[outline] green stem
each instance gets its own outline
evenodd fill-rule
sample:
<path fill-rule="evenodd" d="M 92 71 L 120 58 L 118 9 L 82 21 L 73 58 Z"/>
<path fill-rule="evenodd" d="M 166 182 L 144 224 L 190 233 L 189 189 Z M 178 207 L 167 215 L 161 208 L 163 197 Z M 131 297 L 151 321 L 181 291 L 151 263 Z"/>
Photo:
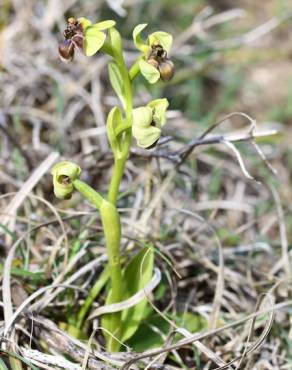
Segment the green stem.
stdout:
<path fill-rule="evenodd" d="M 73 181 L 73 185 L 75 189 L 81 193 L 86 199 L 98 209 L 100 209 L 101 206 L 104 200 L 104 198 L 97 192 L 87 184 L 84 182 L 80 180 L 77 179 Z"/>
<path fill-rule="evenodd" d="M 126 104 L 125 111 L 126 120 L 125 121 L 125 127 L 130 128 L 132 124 L 132 112 L 133 108 L 132 95 L 132 89 L 131 80 L 126 65 L 122 50 L 122 45 L 120 36 L 118 32 L 114 29 L 112 32 L 112 38 L 115 38 L 116 44 L 120 46 L 115 49 L 115 59 L 117 63 L 119 69 L 124 83 L 124 96 Z M 128 130 L 125 135 L 123 146 L 123 152 L 122 157 L 117 158 L 115 155 L 115 160 L 113 173 L 109 189 L 108 199 L 112 204 L 116 204 L 119 189 L 121 181 L 123 176 L 125 165 L 129 150 L 132 136 L 131 130 Z"/>
<path fill-rule="evenodd" d="M 95 205 L 97 209 L 99 209 L 106 242 L 107 254 L 108 256 L 109 268 L 112 286 L 111 294 L 107 303 L 114 303 L 122 300 L 122 276 L 120 256 L 121 227 L 119 214 L 115 206 L 115 205 L 101 197 L 99 193 L 98 193 L 88 185 L 82 181 L 78 180 L 74 180 L 73 183 L 74 188 L 80 192 L 91 204 Z M 121 312 L 110 314 L 110 326 L 109 330 L 118 337 L 121 329 Z M 107 348 L 111 351 L 118 351 L 120 344 L 116 340 L 107 340 Z"/>
<path fill-rule="evenodd" d="M 106 300 L 107 304 L 119 302 L 122 300 L 122 276 L 120 256 L 121 227 L 119 214 L 115 206 L 108 201 L 104 201 L 100 209 L 101 218 L 106 241 L 107 250 L 112 286 L 111 293 Z M 121 329 L 121 312 L 118 312 L 109 314 L 109 331 L 118 338 L 120 337 Z M 118 351 L 120 347 L 120 342 L 113 340 L 111 336 L 105 335 L 107 339 L 107 349 L 114 352 Z"/>
<path fill-rule="evenodd" d="M 113 173 L 111 177 L 111 181 L 109 190 L 108 195 L 108 199 L 112 204 L 116 204 L 120 185 L 124 172 L 125 164 L 127 159 L 123 157 L 119 159 L 115 159 Z"/>

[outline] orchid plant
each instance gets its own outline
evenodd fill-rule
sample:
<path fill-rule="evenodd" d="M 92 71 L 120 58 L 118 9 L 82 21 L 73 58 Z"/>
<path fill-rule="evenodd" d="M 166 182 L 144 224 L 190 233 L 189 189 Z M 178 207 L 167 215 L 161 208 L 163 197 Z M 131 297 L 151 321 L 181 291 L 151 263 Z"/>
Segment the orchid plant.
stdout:
<path fill-rule="evenodd" d="M 52 170 L 54 191 L 56 197 L 60 199 L 66 199 L 70 198 L 74 190 L 78 191 L 93 205 L 97 208 L 100 214 L 107 249 L 108 265 L 94 286 L 79 312 L 76 327 L 81 329 L 94 300 L 101 289 L 107 284 L 107 295 L 106 304 L 116 303 L 127 299 L 145 286 L 151 278 L 153 270 L 153 251 L 146 248 L 142 250 L 125 267 L 122 263 L 120 250 L 121 240 L 121 225 L 120 218 L 117 208 L 117 200 L 120 186 L 133 137 L 140 148 L 149 149 L 155 147 L 161 135 L 162 128 L 166 121 L 167 99 L 157 99 L 150 102 L 145 106 L 133 108 L 133 80 L 140 72 L 149 83 L 153 84 L 160 80 L 167 81 L 174 76 L 174 66 L 168 55 L 172 45 L 172 36 L 165 32 L 159 31 L 151 34 L 143 41 L 141 34 L 147 25 L 143 24 L 136 26 L 133 32 L 133 41 L 140 53 L 133 65 L 128 69 L 123 54 L 121 37 L 115 26 L 115 21 L 109 20 L 93 24 L 86 18 L 69 18 L 67 26 L 64 32 L 64 39 L 59 46 L 59 54 L 62 61 L 67 62 L 72 62 L 76 50 L 81 52 L 90 57 L 100 51 L 110 56 L 111 60 L 108 65 L 109 79 L 113 88 L 119 99 L 121 104 L 115 107 L 109 112 L 106 125 L 107 135 L 114 157 L 114 166 L 107 196 L 103 196 L 98 192 L 80 179 L 81 169 L 77 164 L 67 161 L 61 162 L 55 165 Z M 129 339 L 136 331 L 143 317 L 147 302 L 146 298 L 133 307 L 120 311 L 103 315 L 101 325 L 105 329 L 106 348 L 111 351 L 118 351 L 120 347 L 120 342 Z"/>

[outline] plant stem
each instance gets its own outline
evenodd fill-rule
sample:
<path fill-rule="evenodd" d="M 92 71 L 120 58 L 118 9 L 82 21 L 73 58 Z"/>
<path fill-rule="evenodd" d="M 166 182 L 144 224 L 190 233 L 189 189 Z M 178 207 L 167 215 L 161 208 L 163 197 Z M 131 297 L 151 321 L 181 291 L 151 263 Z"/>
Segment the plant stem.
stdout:
<path fill-rule="evenodd" d="M 97 209 L 99 209 L 106 242 L 107 253 L 109 264 L 109 269 L 112 286 L 111 293 L 109 299 L 109 303 L 118 302 L 122 300 L 122 276 L 120 256 L 121 227 L 119 214 L 114 204 L 106 200 L 97 192 L 84 182 L 77 179 L 73 183 L 74 188 L 80 192 L 90 203 L 95 205 Z M 111 333 L 118 337 L 121 329 L 121 313 L 119 312 L 111 314 L 110 327 L 109 329 Z M 107 340 L 107 348 L 111 351 L 118 351 L 120 344 L 116 340 Z"/>
<path fill-rule="evenodd" d="M 118 158 L 115 157 L 115 160 L 113 174 L 111 180 L 108 196 L 108 200 L 113 204 L 116 204 L 119 189 L 122 177 L 124 172 L 125 164 L 128 154 L 132 137 L 131 130 L 128 130 L 125 134 L 123 146 L 123 152 L 122 157 Z M 125 112 L 126 118 L 125 123 L 125 127 L 130 128 L 132 124 L 132 112 L 133 108 L 132 97 L 132 87 L 130 78 L 129 73 L 126 66 L 122 50 L 116 51 L 115 58 L 123 80 L 124 84 L 124 89 L 125 93 L 124 95 L 126 103 Z"/>
<path fill-rule="evenodd" d="M 107 299 L 107 303 L 111 303 L 120 302 L 122 299 L 122 274 L 120 258 L 121 227 L 119 214 L 115 206 L 111 202 L 104 200 L 100 208 L 100 211 L 102 223 L 106 241 L 107 250 L 112 286 L 111 292 Z M 121 312 L 111 313 L 109 322 L 110 324 L 108 328 L 112 334 L 113 334 L 119 339 L 121 330 Z M 107 341 L 107 349 L 114 352 L 119 350 L 120 344 L 119 342 L 106 335 Z"/>
<path fill-rule="evenodd" d="M 84 182 L 80 180 L 76 179 L 73 183 L 74 188 L 78 191 L 92 204 L 99 210 L 104 200 L 104 198 L 97 192 L 87 184 Z"/>
<path fill-rule="evenodd" d="M 112 176 L 108 195 L 108 199 L 112 204 L 116 204 L 120 185 L 124 172 L 125 164 L 126 161 L 124 157 L 120 159 L 116 159 L 114 163 L 114 168 Z"/>

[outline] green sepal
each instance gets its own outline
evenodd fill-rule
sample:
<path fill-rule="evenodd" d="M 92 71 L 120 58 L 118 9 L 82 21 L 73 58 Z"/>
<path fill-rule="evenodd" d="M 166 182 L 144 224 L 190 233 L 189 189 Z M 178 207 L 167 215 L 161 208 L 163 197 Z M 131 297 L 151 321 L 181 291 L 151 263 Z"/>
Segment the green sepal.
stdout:
<path fill-rule="evenodd" d="M 157 82 L 160 78 L 160 74 L 159 70 L 150 64 L 145 61 L 146 60 L 141 59 L 139 62 L 139 66 L 140 70 L 141 73 L 150 84 L 153 84 Z"/>
<path fill-rule="evenodd" d="M 88 26 L 84 32 L 84 37 L 85 35 L 84 42 L 84 52 L 86 56 L 92 56 L 99 50 L 100 50 L 103 45 L 105 41 L 106 37 L 105 33 L 104 33 L 100 31 L 94 26 Z"/>
<path fill-rule="evenodd" d="M 115 26 L 116 22 L 112 20 L 108 20 L 100 22 L 94 24 L 94 27 L 99 30 L 106 30 L 111 28 Z"/>
<path fill-rule="evenodd" d="M 106 30 L 110 28 L 115 26 L 116 22 L 112 20 L 108 20 L 100 22 L 93 24 L 92 23 L 90 20 L 84 17 L 80 17 L 79 19 L 78 17 L 78 21 L 82 26 L 83 30 L 86 30 L 89 26 L 93 26 L 98 30 Z"/>
<path fill-rule="evenodd" d="M 147 26 L 147 24 L 140 24 L 136 26 L 133 31 L 133 39 L 134 43 L 138 50 L 139 50 L 146 54 L 149 50 L 149 45 L 146 44 L 141 37 L 141 33 Z"/>
<path fill-rule="evenodd" d="M 146 128 L 150 126 L 153 118 L 153 115 L 151 107 L 145 106 L 143 107 L 139 107 L 134 109 L 133 112 L 133 126 L 145 127 Z"/>
<path fill-rule="evenodd" d="M 133 126 L 132 133 L 133 131 L 133 135 L 136 139 L 138 147 L 139 146 L 145 149 L 149 148 L 158 141 L 161 135 L 161 129 L 157 127 L 151 126 L 147 128 Z"/>

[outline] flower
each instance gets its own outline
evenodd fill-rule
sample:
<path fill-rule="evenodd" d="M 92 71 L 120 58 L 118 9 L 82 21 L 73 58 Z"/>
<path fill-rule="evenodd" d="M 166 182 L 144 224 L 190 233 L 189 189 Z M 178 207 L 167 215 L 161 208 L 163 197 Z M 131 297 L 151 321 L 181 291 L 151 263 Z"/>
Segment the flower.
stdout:
<path fill-rule="evenodd" d="M 136 26 L 133 32 L 133 39 L 136 46 L 140 51 L 144 54 L 139 63 L 140 70 L 143 76 L 152 84 L 156 82 L 160 79 L 164 81 L 168 81 L 173 77 L 174 73 L 174 66 L 172 61 L 167 56 L 172 46 L 173 38 L 171 34 L 162 31 L 158 31 L 148 35 L 147 41 L 142 40 L 141 33 L 148 24 L 141 24 Z"/>
<path fill-rule="evenodd" d="M 76 164 L 72 162 L 67 161 L 63 161 L 58 163 L 52 168 L 51 173 L 53 177 L 53 182 L 54 192 L 55 196 L 59 199 L 70 199 L 71 196 L 74 189 L 73 184 L 74 180 L 79 178 L 81 172 L 81 168 Z"/>
<path fill-rule="evenodd" d="M 161 130 L 162 126 L 166 123 L 166 111 L 169 104 L 167 99 L 158 99 L 152 101 L 145 106 L 137 108 L 133 110 L 133 120 L 132 131 L 133 135 L 137 141 L 138 146 L 146 149 L 150 149 L 154 147 L 158 141 L 161 135 Z"/>
<path fill-rule="evenodd" d="M 67 27 L 63 33 L 64 39 L 59 45 L 59 56 L 63 62 L 67 63 L 73 60 L 74 56 L 75 49 L 76 49 L 82 52 L 87 56 L 91 56 L 95 54 L 99 50 L 100 50 L 104 43 L 106 38 L 106 34 L 103 31 L 107 30 L 115 25 L 115 21 L 109 20 L 93 24 L 87 19 L 83 17 L 78 19 L 78 20 L 72 17 L 67 20 Z"/>

